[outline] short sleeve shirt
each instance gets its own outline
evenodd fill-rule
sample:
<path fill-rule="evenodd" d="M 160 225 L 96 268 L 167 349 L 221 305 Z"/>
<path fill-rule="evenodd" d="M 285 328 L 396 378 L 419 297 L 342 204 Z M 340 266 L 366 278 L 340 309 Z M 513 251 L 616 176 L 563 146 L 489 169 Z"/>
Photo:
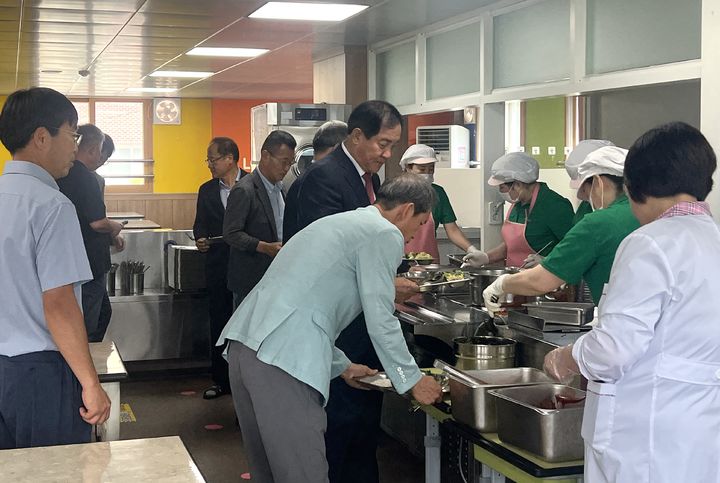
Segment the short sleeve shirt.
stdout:
<path fill-rule="evenodd" d="M 452 223 L 456 221 L 457 219 L 452 207 L 448 196 L 442 187 L 433 183 L 432 186 L 434 188 L 437 199 L 437 202 L 432 212 L 433 217 L 435 224 L 436 231 L 440 224 Z"/>
<path fill-rule="evenodd" d="M 560 241 L 571 228 L 574 215 L 573 207 L 570 201 L 553 191 L 544 183 L 540 182 L 537 198 L 532 211 L 530 211 L 530 203 L 524 204 L 516 203 L 509 216 L 509 221 L 517 223 L 526 223 L 526 213 L 530 212 L 525 230 L 525 237 L 531 248 L 543 256 L 547 255 Z"/>
<path fill-rule="evenodd" d="M 627 197 L 623 194 L 608 207 L 588 214 L 576 225 L 571 229 L 560 243 L 541 263 L 544 268 L 567 283 L 576 284 L 583 278 L 589 286 L 595 305 L 599 302 L 604 284 L 608 282 L 616 251 L 623 239 L 640 226 L 637 220 L 632 213 Z"/>
<path fill-rule="evenodd" d="M 63 194 L 68 197 L 75 207 L 80 224 L 83 241 L 94 279 L 104 275 L 110 268 L 110 255 L 109 248 L 112 241 L 109 234 L 97 232 L 91 227 L 90 223 L 106 218 L 106 210 L 102 191 L 94 174 L 81 162 L 75 161 L 69 173 L 66 177 L 57 180 L 57 184 Z"/>
<path fill-rule="evenodd" d="M 591 205 L 588 201 L 582 201 L 578 206 L 573 219 L 573 226 L 575 225 L 586 215 L 593 212 Z"/>
<path fill-rule="evenodd" d="M 48 330 L 43 308 L 42 292 L 67 285 L 73 285 L 77 302 L 81 303 L 80 284 L 93 278 L 84 248 L 77 216 L 73 204 L 59 191 L 56 183 L 48 172 L 35 164 L 21 161 L 8 161 L 5 165 L 3 174 L 0 178 L 0 246 L 0 355 L 11 356 L 40 351 L 58 350 Z"/>

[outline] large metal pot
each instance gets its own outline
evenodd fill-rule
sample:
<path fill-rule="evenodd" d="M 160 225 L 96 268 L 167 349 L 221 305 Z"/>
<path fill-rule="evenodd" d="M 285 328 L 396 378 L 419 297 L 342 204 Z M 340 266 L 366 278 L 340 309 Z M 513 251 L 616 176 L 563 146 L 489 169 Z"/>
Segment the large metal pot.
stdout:
<path fill-rule="evenodd" d="M 472 278 L 470 286 L 471 301 L 473 305 L 484 306 L 483 291 L 488 287 L 501 275 L 518 273 L 520 269 L 513 267 L 500 267 L 496 268 L 489 267 L 485 268 L 473 269 L 468 272 Z M 501 300 L 501 303 L 512 303 L 512 294 L 506 294 L 504 300 Z"/>
<path fill-rule="evenodd" d="M 477 370 L 510 368 L 515 366 L 515 353 L 516 341 L 512 339 L 499 337 L 485 336 L 477 336 L 473 337 L 458 337 L 453 340 L 457 359 L 456 368 L 463 370 Z"/>

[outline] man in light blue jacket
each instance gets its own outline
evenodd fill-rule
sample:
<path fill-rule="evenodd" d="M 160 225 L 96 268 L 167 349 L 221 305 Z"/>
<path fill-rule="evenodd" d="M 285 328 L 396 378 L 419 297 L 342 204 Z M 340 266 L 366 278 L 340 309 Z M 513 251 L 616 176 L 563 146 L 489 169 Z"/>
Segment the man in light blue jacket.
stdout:
<path fill-rule="evenodd" d="M 355 378 L 375 374 L 366 366 L 352 363 L 334 344 L 338 335 L 362 310 L 372 343 L 396 390 L 400 393 L 410 392 L 419 403 L 428 404 L 438 400 L 442 391 L 433 378 L 422 375 L 407 348 L 398 320 L 394 317 L 395 275 L 403 254 L 403 246 L 428 219 L 435 200 L 433 188 L 421 178 L 409 173 L 389 181 L 378 191 L 376 205 L 322 218 L 298 233 L 281 250 L 262 279 L 237 310 L 221 334 L 219 345 L 229 341 L 228 354 L 232 392 L 253 479 L 261 483 L 320 483 L 329 481 L 324 438 L 326 417 L 323 407 L 327 400 L 331 378 L 340 376 L 350 385 L 358 388 Z"/>

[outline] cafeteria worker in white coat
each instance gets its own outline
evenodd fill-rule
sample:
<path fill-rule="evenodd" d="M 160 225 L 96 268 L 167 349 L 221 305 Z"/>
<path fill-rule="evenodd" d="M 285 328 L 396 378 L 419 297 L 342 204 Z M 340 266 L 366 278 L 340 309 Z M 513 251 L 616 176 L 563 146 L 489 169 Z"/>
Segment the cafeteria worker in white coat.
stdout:
<path fill-rule="evenodd" d="M 700 131 L 684 123 L 670 123 L 651 130 L 640 137 L 629 150 L 625 165 L 625 183 L 633 212 L 642 226 L 627 237 L 618 249 L 609 282 L 600 301 L 598 326 L 573 344 L 550 352 L 545 359 L 545 370 L 558 380 L 565 380 L 579 372 L 589 380 L 581 433 L 585 442 L 585 478 L 587 482 L 680 483 L 720 481 L 720 313 L 716 299 L 720 293 L 720 232 L 704 200 L 712 187 L 717 157 Z"/>

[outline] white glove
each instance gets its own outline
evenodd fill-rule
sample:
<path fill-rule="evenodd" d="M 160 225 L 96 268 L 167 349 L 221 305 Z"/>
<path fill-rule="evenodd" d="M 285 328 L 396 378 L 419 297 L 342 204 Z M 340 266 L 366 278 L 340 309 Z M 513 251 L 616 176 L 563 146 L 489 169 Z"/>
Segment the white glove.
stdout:
<path fill-rule="evenodd" d="M 530 254 L 524 261 L 524 262 L 521 268 L 532 268 L 540 264 L 545 257 L 538 254 Z"/>
<path fill-rule="evenodd" d="M 579 374 L 579 369 L 572 355 L 572 344 L 555 349 L 550 352 L 545 356 L 543 368 L 548 375 L 564 384 L 570 383 L 576 374 Z"/>
<path fill-rule="evenodd" d="M 472 267 L 476 267 L 476 268 L 489 263 L 489 258 L 487 254 L 471 245 L 467 250 L 467 254 L 463 259 L 463 263 L 460 268 Z"/>
<path fill-rule="evenodd" d="M 483 291 L 483 297 L 485 306 L 489 313 L 493 315 L 500 310 L 500 299 L 505 293 L 503 286 L 504 279 L 510 274 L 502 274 L 492 284 Z"/>

